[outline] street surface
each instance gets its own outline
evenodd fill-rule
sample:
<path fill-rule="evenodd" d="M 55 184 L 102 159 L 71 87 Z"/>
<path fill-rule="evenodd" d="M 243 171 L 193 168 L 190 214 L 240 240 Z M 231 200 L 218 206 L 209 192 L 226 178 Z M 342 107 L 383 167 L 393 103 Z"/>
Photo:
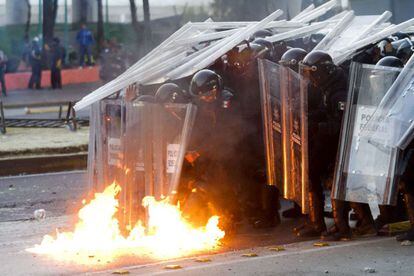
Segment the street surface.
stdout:
<path fill-rule="evenodd" d="M 258 230 L 241 227 L 238 234 L 224 243 L 220 252 L 208 252 L 201 254 L 203 258 L 208 258 L 209 262 L 195 263 L 195 256 L 169 261 L 152 260 L 133 257 L 126 257 L 100 266 L 90 267 L 67 263 L 62 263 L 45 256 L 35 255 L 24 250 L 41 242 L 43 235 L 53 233 L 57 227 L 61 231 L 71 231 L 76 218 L 75 214 L 81 205 L 81 201 L 87 194 L 86 176 L 84 172 L 65 173 L 0 178 L 0 261 L 0 275 L 61 275 L 85 273 L 110 275 L 116 273 L 144 274 L 148 275 L 161 274 L 186 275 L 365 275 L 372 271 L 377 275 L 413 275 L 414 265 L 414 246 L 402 246 L 392 238 L 382 238 L 374 237 L 346 242 L 331 243 L 326 247 L 314 247 L 314 241 L 299 241 L 289 230 L 301 221 L 286 220 L 276 229 Z M 46 219 L 38 221 L 33 219 L 33 212 L 37 209 L 46 209 Z M 276 252 L 268 249 L 277 245 L 284 245 L 285 251 Z M 179 265 L 180 269 L 172 270 L 166 269 L 166 265 Z M 242 257 L 246 253 L 256 253 L 257 257 Z"/>

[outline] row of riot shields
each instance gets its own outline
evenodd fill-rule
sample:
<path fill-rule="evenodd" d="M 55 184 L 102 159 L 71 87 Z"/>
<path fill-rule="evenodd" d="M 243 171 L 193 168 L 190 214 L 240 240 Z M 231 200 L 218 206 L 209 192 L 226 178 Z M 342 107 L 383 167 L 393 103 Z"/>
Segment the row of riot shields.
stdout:
<path fill-rule="evenodd" d="M 398 177 L 397 168 L 399 160 L 399 150 L 387 146 L 394 133 L 394 126 L 391 121 L 387 123 L 381 121 L 382 140 L 371 140 L 372 133 L 366 133 L 365 127 L 386 93 L 398 76 L 400 69 L 352 63 L 350 74 L 350 84 L 347 102 L 341 130 L 341 138 L 338 148 L 332 191 L 333 198 L 347 201 L 387 205 L 395 203 Z M 262 113 L 264 128 L 265 152 L 266 150 L 268 184 L 277 186 L 284 197 L 297 203 L 301 206 L 304 213 L 308 211 L 309 170 L 313 170 L 308 158 L 308 83 L 296 72 L 266 60 L 259 60 L 259 70 L 261 89 Z M 372 131 L 379 132 L 378 127 Z"/>
<path fill-rule="evenodd" d="M 191 104 L 168 104 L 164 105 L 145 102 L 126 102 L 119 100 L 105 99 L 92 106 L 91 113 L 92 124 L 90 141 L 88 166 L 89 180 L 93 186 L 93 190 L 99 192 L 115 181 L 122 188 L 119 196 L 121 225 L 134 225 L 138 219 L 145 220 L 145 213 L 142 207 L 142 199 L 146 196 L 153 196 L 157 199 L 161 199 L 174 193 L 178 184 L 187 144 L 196 113 L 196 107 Z"/>

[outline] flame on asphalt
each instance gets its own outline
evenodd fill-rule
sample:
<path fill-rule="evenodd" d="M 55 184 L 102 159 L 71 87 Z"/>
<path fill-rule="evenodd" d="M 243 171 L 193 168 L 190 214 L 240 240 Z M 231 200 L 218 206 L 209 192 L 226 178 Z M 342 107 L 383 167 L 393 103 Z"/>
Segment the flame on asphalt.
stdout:
<path fill-rule="evenodd" d="M 173 205 L 168 202 L 168 198 L 158 201 L 151 197 L 144 198 L 143 203 L 148 213 L 147 228 L 140 222 L 130 231 L 128 236 L 124 237 L 121 233 L 118 220 L 116 216 L 119 204 L 116 197 L 122 188 L 114 182 L 101 193 L 96 193 L 95 198 L 81 208 L 78 214 L 78 219 L 73 232 L 56 232 L 56 236 L 46 235 L 40 245 L 36 245 L 32 248 L 27 249 L 29 252 L 48 255 L 57 260 L 75 262 L 81 264 L 105 264 L 123 256 L 129 256 L 146 257 L 158 259 L 167 259 L 190 255 L 196 253 L 217 249 L 225 233 L 218 227 L 219 217 L 213 215 L 204 227 L 195 228 L 183 218 L 179 206 Z"/>

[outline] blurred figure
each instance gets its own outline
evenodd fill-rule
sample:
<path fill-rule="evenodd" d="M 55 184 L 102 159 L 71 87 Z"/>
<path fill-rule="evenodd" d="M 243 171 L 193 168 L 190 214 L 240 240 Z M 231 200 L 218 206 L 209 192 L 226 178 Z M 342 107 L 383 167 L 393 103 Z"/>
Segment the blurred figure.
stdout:
<path fill-rule="evenodd" d="M 61 69 L 64 62 L 65 54 L 65 48 L 60 45 L 60 41 L 59 38 L 55 37 L 52 44 L 51 51 L 51 81 L 52 89 L 62 89 Z"/>
<path fill-rule="evenodd" d="M 87 28 L 85 24 L 81 24 L 81 29 L 77 34 L 76 39 L 79 45 L 80 59 L 80 67 L 83 67 L 85 63 L 85 59 L 87 63 L 87 65 L 91 66 L 93 62 L 92 61 L 91 49 L 90 47 L 94 42 L 93 36 L 92 32 L 88 29 Z"/>
<path fill-rule="evenodd" d="M 7 57 L 1 49 L 0 52 L 0 79 L 2 92 L 3 96 L 6 96 L 6 90 L 5 79 L 6 65 L 8 60 Z"/>
<path fill-rule="evenodd" d="M 35 37 L 32 42 L 30 57 L 30 62 L 32 70 L 31 78 L 30 78 L 28 86 L 29 89 L 33 89 L 34 86 L 37 89 L 41 89 L 41 56 L 42 52 L 41 48 L 39 44 L 39 38 Z"/>
<path fill-rule="evenodd" d="M 126 60 L 127 59 L 123 52 L 122 48 L 115 38 L 113 38 L 109 41 L 107 40 L 104 42 L 102 51 L 100 55 L 100 61 L 101 65 L 100 70 L 100 76 L 102 80 L 109 81 L 115 78 L 127 69 Z"/>

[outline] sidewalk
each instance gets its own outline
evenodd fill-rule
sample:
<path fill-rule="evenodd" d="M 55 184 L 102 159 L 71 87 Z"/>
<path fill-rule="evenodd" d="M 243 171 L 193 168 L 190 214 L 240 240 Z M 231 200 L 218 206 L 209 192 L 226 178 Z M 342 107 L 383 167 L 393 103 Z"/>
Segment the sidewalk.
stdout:
<path fill-rule="evenodd" d="M 10 91 L 7 96 L 2 98 L 3 102 L 4 108 L 15 108 L 29 106 L 42 106 L 42 104 L 49 106 L 55 103 L 72 101 L 77 101 L 102 85 L 101 81 L 95 83 L 91 83 L 71 85 L 64 86 L 62 90 L 54 90 L 47 88 L 39 90 L 33 90 L 29 89 Z"/>

